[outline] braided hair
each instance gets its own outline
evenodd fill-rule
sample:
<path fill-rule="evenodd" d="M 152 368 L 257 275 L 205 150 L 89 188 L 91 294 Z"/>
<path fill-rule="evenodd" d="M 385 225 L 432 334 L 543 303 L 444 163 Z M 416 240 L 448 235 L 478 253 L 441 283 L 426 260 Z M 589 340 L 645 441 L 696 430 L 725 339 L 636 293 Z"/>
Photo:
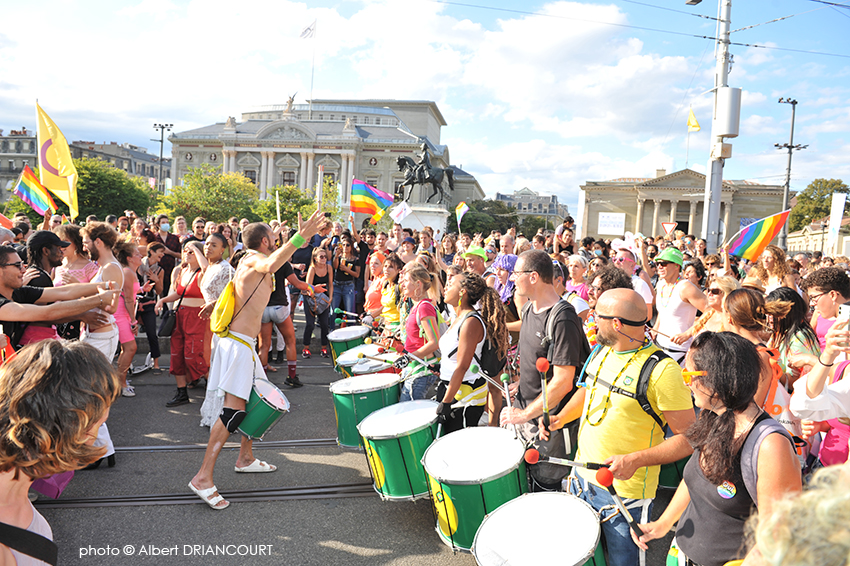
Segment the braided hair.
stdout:
<path fill-rule="evenodd" d="M 458 276 L 464 278 L 460 287 L 465 291 L 470 305 L 479 304 L 479 312 L 484 322 L 488 339 L 495 348 L 500 359 L 506 357 L 509 345 L 509 336 L 506 325 L 506 311 L 499 295 L 494 289 L 488 286 L 482 277 L 474 273 L 466 272 Z"/>

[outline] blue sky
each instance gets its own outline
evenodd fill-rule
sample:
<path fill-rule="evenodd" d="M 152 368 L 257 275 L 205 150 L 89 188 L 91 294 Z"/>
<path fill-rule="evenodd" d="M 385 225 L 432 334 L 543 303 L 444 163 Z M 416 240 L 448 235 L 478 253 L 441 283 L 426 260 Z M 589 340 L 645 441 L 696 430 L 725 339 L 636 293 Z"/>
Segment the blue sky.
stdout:
<path fill-rule="evenodd" d="M 692 106 L 703 130 L 690 136 L 689 167 L 704 173 L 709 151 L 712 99 L 714 42 L 697 36 L 714 36 L 717 1 L 705 0 L 696 7 L 677 1 L 546 2 L 516 1 L 447 3 L 421 0 L 295 2 L 276 0 L 111 1 L 41 0 L 37 9 L 23 2 L 4 6 L 4 21 L 30 23 L 5 26 L 0 33 L 0 128 L 34 127 L 35 97 L 71 140 L 131 142 L 158 153 L 153 122 L 172 122 L 179 131 L 223 121 L 257 105 L 282 103 L 294 92 L 299 103 L 309 97 L 311 56 L 316 52 L 315 98 L 383 98 L 436 100 L 448 123 L 440 140 L 450 147 L 452 162 L 475 174 L 488 196 L 521 188 L 556 194 L 575 211 L 580 183 L 623 177 L 652 177 L 658 167 L 674 171 L 685 167 L 687 107 Z M 794 155 L 791 188 L 800 191 L 815 177 L 850 179 L 850 8 L 833 7 L 813 0 L 735 0 L 732 7 L 732 30 L 762 24 L 733 34 L 733 42 L 766 45 L 773 50 L 733 45 L 734 62 L 728 84 L 744 89 L 740 136 L 732 141 L 733 157 L 726 162 L 724 178 L 783 184 L 787 156 L 773 145 L 789 141 L 791 107 L 777 102 L 779 96 L 798 99 L 795 142 L 810 146 Z M 299 33 L 314 20 L 318 21 L 316 40 L 300 40 Z"/>

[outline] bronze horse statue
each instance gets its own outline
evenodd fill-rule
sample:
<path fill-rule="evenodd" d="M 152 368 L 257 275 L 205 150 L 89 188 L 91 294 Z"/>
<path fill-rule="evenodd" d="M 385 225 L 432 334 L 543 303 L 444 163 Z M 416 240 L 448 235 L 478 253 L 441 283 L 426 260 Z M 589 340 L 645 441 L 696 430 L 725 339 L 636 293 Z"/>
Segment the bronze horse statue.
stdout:
<path fill-rule="evenodd" d="M 453 173 L 451 169 L 430 166 L 430 162 L 417 164 L 410 156 L 398 156 L 397 160 L 398 170 L 404 174 L 404 180 L 396 190 L 396 194 L 406 201 L 411 197 L 413 185 L 418 184 L 424 186 L 428 184 L 432 185 L 433 191 L 426 201 L 430 203 L 431 199 L 439 194 L 438 204 L 443 204 L 445 200 L 445 193 L 443 189 L 443 182 L 444 178 L 448 179 L 449 188 L 453 191 Z M 410 187 L 405 197 L 404 187 Z"/>

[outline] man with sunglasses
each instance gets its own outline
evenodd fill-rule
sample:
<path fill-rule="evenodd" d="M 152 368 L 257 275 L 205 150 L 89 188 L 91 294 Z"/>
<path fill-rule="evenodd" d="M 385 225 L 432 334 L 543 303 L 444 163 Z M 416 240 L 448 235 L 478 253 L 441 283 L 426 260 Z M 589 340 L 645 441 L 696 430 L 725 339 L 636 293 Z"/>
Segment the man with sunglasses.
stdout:
<path fill-rule="evenodd" d="M 707 299 L 704 293 L 690 281 L 681 277 L 683 253 L 674 247 L 667 247 L 655 260 L 659 277 L 656 292 L 656 307 L 659 313 L 653 328 L 655 342 L 679 364 L 683 364 L 686 353 L 693 339 L 683 334 L 694 325 L 697 310 L 705 312 L 707 306 Z"/>
<path fill-rule="evenodd" d="M 647 399 L 654 415 L 649 414 L 637 400 L 637 386 L 643 365 L 659 348 L 645 339 L 645 305 L 641 296 L 631 289 L 610 289 L 601 295 L 596 303 L 597 339 L 602 347 L 586 364 L 577 393 L 553 419 L 551 428 L 555 430 L 576 419 L 581 419 L 575 460 L 609 464 L 614 478 L 614 487 L 638 524 L 648 520 L 656 493 L 661 465 L 677 461 L 693 452 L 683 434 L 695 420 L 691 395 L 683 380 L 681 369 L 669 358 L 661 359 L 653 369 L 648 380 Z M 573 468 L 569 481 L 569 491 L 589 503 L 600 515 L 610 566 L 636 566 L 642 563 L 640 550 L 631 539 L 628 523 L 617 511 L 610 493 L 596 482 L 595 471 Z M 665 441 L 664 424 L 674 435 Z"/>
<path fill-rule="evenodd" d="M 119 290 L 104 291 L 102 284 L 91 283 L 75 284 L 44 288 L 25 286 L 23 282 L 24 265 L 15 249 L 3 244 L 0 248 L 0 324 L 5 334 L 10 337 L 12 345 L 16 346 L 28 322 L 61 322 L 80 319 L 79 315 L 92 309 L 112 304 L 116 299 Z"/>
<path fill-rule="evenodd" d="M 810 324 L 815 331 L 822 350 L 826 345 L 826 334 L 835 323 L 838 312 L 839 306 L 850 300 L 850 279 L 844 271 L 839 268 L 831 267 L 824 267 L 810 274 L 803 282 L 803 288 L 808 296 L 810 306 L 814 311 Z"/>

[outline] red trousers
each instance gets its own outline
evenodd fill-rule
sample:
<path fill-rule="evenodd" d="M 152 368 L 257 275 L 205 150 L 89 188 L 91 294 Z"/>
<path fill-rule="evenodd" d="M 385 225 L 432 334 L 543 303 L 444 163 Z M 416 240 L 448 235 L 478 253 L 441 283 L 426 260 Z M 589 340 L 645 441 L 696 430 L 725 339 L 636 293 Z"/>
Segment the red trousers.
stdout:
<path fill-rule="evenodd" d="M 176 323 L 171 338 L 170 373 L 174 375 L 188 375 L 188 382 L 195 381 L 208 373 L 209 367 L 204 354 L 204 344 L 206 331 L 209 327 L 208 321 L 201 319 L 199 315 L 201 307 L 182 306 L 178 309 Z"/>

